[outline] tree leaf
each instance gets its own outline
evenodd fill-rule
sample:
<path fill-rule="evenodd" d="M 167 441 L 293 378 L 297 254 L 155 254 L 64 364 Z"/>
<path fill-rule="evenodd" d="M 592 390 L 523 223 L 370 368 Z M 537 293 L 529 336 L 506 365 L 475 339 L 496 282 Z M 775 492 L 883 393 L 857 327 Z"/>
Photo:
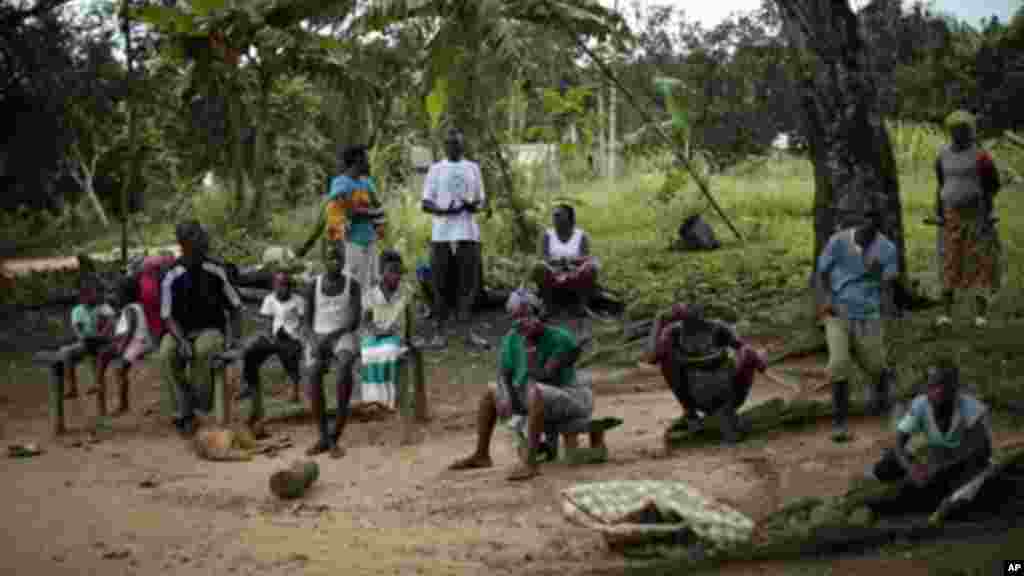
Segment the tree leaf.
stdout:
<path fill-rule="evenodd" d="M 194 20 L 192 16 L 178 9 L 154 5 L 149 5 L 139 8 L 129 8 L 129 14 L 131 18 L 146 23 L 150 24 L 164 31 L 178 31 L 183 28 L 194 28 Z"/>
<path fill-rule="evenodd" d="M 426 109 L 430 117 L 432 128 L 436 130 L 440 124 L 440 120 L 447 106 L 448 92 L 447 79 L 443 76 L 435 77 L 434 86 L 430 93 L 426 98 Z"/>
<path fill-rule="evenodd" d="M 216 11 L 224 10 L 227 6 L 227 0 L 189 0 L 189 4 L 193 12 L 202 16 L 206 16 Z"/>

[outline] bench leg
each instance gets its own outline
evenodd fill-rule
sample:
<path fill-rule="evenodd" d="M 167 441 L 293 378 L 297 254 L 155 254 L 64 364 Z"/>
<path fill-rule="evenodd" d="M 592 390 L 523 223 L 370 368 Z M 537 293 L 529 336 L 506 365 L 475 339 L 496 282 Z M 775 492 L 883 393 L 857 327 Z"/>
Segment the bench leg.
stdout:
<path fill-rule="evenodd" d="M 415 408 L 414 393 L 415 371 L 414 362 L 408 357 L 401 360 L 396 376 L 398 379 L 397 386 L 401 427 L 401 444 L 406 445 L 413 444 L 415 437 Z"/>
<path fill-rule="evenodd" d="M 217 368 L 213 368 L 212 381 L 214 388 L 214 409 L 215 419 L 218 425 L 225 426 L 229 425 L 231 420 L 231 402 L 230 385 L 227 373 L 228 366 L 222 366 Z"/>
<path fill-rule="evenodd" d="M 424 365 L 422 355 L 419 350 L 413 350 L 410 356 L 412 372 L 412 387 L 415 393 L 414 401 L 415 417 L 416 421 L 423 423 L 427 422 L 430 418 L 429 413 L 427 396 L 425 386 Z"/>
<path fill-rule="evenodd" d="M 60 436 L 66 432 L 66 428 L 64 410 L 64 368 L 65 364 L 62 362 L 57 362 L 49 365 L 49 413 L 51 432 L 53 436 Z"/>

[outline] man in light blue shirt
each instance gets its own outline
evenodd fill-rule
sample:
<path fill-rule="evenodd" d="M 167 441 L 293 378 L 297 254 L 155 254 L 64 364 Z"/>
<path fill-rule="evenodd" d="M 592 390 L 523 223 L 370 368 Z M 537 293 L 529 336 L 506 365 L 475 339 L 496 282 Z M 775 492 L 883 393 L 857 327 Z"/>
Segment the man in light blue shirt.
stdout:
<path fill-rule="evenodd" d="M 880 232 L 881 199 L 873 195 L 862 196 L 856 193 L 848 193 L 837 206 L 845 226 L 831 237 L 816 263 L 822 286 L 827 288 L 827 296 L 819 311 L 819 317 L 824 321 L 829 352 L 828 372 L 832 387 L 834 414 L 833 440 L 841 443 L 850 439 L 847 424 L 849 408 L 849 383 L 855 361 L 874 379 L 874 386 L 870 409 L 876 416 L 888 410 L 891 372 L 888 368 L 882 320 L 883 300 L 891 300 L 894 282 L 898 279 L 898 254 L 895 245 Z"/>

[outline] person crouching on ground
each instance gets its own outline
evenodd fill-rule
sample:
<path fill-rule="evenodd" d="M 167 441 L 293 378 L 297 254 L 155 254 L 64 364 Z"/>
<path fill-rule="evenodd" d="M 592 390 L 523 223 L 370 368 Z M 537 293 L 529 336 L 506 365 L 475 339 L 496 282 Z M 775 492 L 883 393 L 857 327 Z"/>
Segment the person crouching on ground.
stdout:
<path fill-rule="evenodd" d="M 725 323 L 705 317 L 702 309 L 695 305 L 675 304 L 668 313 L 659 315 L 652 326 L 646 360 L 659 365 L 666 382 L 683 408 L 688 430 L 697 432 L 703 425 L 700 413 L 720 415 L 723 437 L 729 443 L 738 442 L 746 428 L 737 413 L 745 402 L 752 387 L 755 371 L 764 372 L 767 363 L 761 354 L 741 340 L 735 331 Z"/>
<path fill-rule="evenodd" d="M 847 426 L 850 397 L 849 383 L 855 359 L 874 381 L 869 410 L 874 415 L 884 414 L 889 408 L 889 397 L 892 375 L 887 363 L 882 314 L 884 297 L 888 311 L 892 309 L 891 301 L 898 274 L 898 255 L 895 245 L 880 232 L 881 199 L 868 195 L 866 208 L 857 209 L 854 205 L 856 194 L 848 193 L 837 206 L 843 213 L 844 229 L 832 235 L 816 264 L 822 286 L 827 287 L 827 297 L 817 313 L 824 322 L 829 353 L 828 372 L 832 387 L 834 418 L 832 439 L 836 442 L 845 442 L 851 438 Z"/>
<path fill-rule="evenodd" d="M 595 293 L 598 269 L 597 262 L 590 254 L 590 243 L 588 235 L 581 229 L 576 226 L 574 209 L 565 203 L 556 207 L 553 213 L 553 227 L 545 232 L 541 240 L 541 260 L 534 269 L 533 277 L 538 286 L 546 310 L 554 312 L 557 304 L 565 303 L 569 305 L 569 312 L 578 318 L 582 318 Z"/>
<path fill-rule="evenodd" d="M 340 245 L 329 251 L 326 263 L 327 271 L 316 278 L 305 297 L 307 330 L 311 336 L 307 348 L 307 367 L 312 411 L 318 427 L 319 440 L 305 452 L 311 457 L 328 451 L 333 458 L 344 457 L 345 451 L 339 442 L 348 418 L 354 381 L 353 368 L 359 353 L 359 345 L 356 338 L 362 315 L 362 288 L 356 280 L 345 273 L 345 248 Z M 336 392 L 337 403 L 336 424 L 333 432 L 329 430 L 323 378 L 332 363 L 337 371 Z"/>
<path fill-rule="evenodd" d="M 992 453 L 992 440 L 988 408 L 974 397 L 961 391 L 959 369 L 950 359 L 944 359 L 929 370 L 927 392 L 916 397 L 898 425 L 896 447 L 886 451 L 880 461 L 874 465 L 870 475 L 883 482 L 893 482 L 909 479 L 910 483 L 904 489 L 895 505 L 907 511 L 907 507 L 919 512 L 932 511 L 946 497 L 988 466 Z M 926 437 L 927 462 L 917 462 L 908 450 L 909 440 L 918 432 Z"/>
<path fill-rule="evenodd" d="M 305 297 L 293 292 L 293 283 L 290 276 L 279 272 L 273 276 L 273 291 L 264 298 L 259 312 L 262 317 L 271 320 L 271 329 L 268 333 L 260 334 L 248 342 L 243 353 L 243 388 L 238 396 L 239 400 L 253 396 L 249 420 L 250 428 L 258 429 L 256 425 L 263 417 L 262 390 L 260 376 L 260 368 L 267 359 L 276 354 L 293 385 L 291 399 L 295 403 L 301 402 L 300 395 L 303 317 L 306 311 Z"/>
<path fill-rule="evenodd" d="M 586 380 L 578 379 L 574 364 L 580 354 L 580 350 L 572 333 L 562 328 L 546 325 L 540 318 L 542 302 L 534 294 L 521 290 L 513 293 L 508 302 L 507 308 L 517 325 L 504 336 L 499 354 L 499 381 L 489 387 L 480 400 L 476 451 L 468 457 L 459 460 L 450 466 L 451 471 L 491 467 L 490 442 L 497 419 L 519 414 L 527 414 L 527 449 L 520 465 L 509 474 L 508 479 L 515 481 L 531 479 L 540 473 L 538 459 L 543 431 L 547 429 L 556 429 L 572 422 L 590 418 L 593 410 L 592 390 Z M 603 429 L 590 432 L 591 449 L 606 452 Z M 567 451 L 576 449 L 576 434 L 566 434 Z"/>

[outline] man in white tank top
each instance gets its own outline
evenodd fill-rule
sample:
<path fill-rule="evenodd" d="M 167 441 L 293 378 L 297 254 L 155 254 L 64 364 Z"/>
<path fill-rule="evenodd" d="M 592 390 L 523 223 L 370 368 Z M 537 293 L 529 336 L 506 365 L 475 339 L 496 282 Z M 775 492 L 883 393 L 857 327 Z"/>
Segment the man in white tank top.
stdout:
<path fill-rule="evenodd" d="M 345 253 L 343 249 L 329 251 L 326 263 L 327 271 L 316 278 L 306 295 L 306 312 L 304 317 L 308 334 L 307 353 L 307 369 L 309 376 L 309 392 L 319 435 L 318 442 L 306 451 L 311 457 L 328 451 L 333 458 L 341 458 L 345 452 L 339 441 L 347 421 L 354 382 L 353 368 L 359 353 L 359 345 L 356 337 L 362 315 L 362 288 L 356 280 L 345 274 Z M 326 409 L 326 398 L 323 387 L 323 376 L 333 362 L 337 371 L 336 394 L 338 404 L 335 430 L 329 431 Z"/>
<path fill-rule="evenodd" d="M 598 267 L 596 259 L 590 256 L 590 240 L 585 232 L 576 226 L 574 209 L 566 203 L 556 206 L 553 215 L 553 228 L 548 229 L 542 236 L 540 250 L 542 259 L 534 269 L 533 278 L 537 284 L 548 314 L 564 308 L 578 318 L 585 317 L 585 310 L 596 290 Z"/>

